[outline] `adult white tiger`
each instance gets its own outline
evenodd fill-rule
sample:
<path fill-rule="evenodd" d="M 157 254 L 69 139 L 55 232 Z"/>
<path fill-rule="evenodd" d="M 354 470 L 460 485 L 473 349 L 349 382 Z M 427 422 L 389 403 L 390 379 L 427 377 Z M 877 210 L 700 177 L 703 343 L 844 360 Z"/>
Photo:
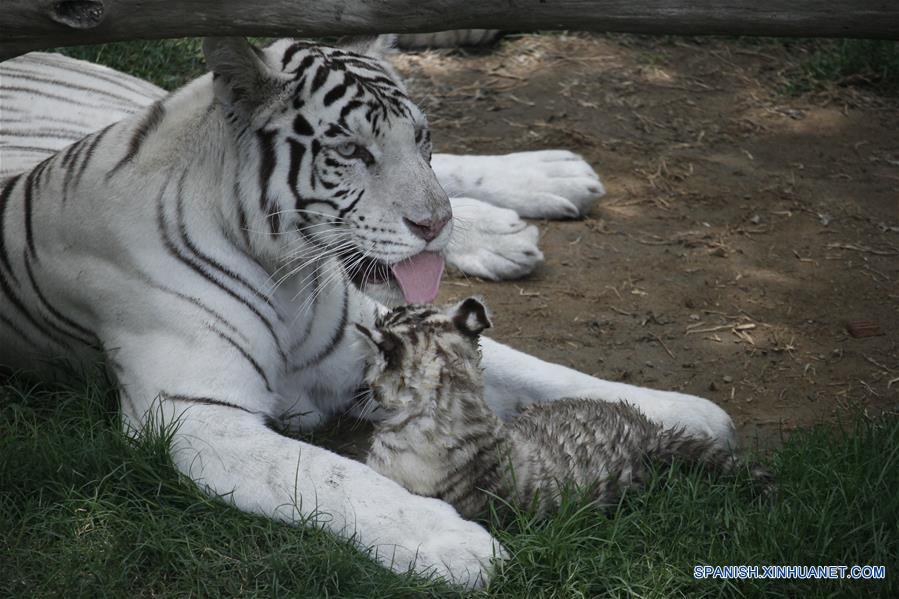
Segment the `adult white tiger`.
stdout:
<path fill-rule="evenodd" d="M 591 167 L 578 156 L 568 151 L 521 152 L 503 156 L 465 156 L 434 154 L 432 164 L 442 185 L 450 193 L 456 227 L 445 253 L 448 262 L 466 273 L 492 280 L 518 278 L 531 272 L 544 258 L 537 245 L 538 231 L 518 217 L 571 218 L 585 213 L 595 199 L 603 195 L 604 187 Z M 147 82 L 103 66 L 57 54 L 33 53 L 0 64 L 3 110 L 0 114 L 0 177 L 20 172 L 73 142 L 136 113 L 164 97 L 167 92 Z M 399 300 L 389 286 L 369 284 L 368 291 L 386 302 Z M 393 44 L 393 36 L 381 36 L 371 51 L 389 51 Z"/>
<path fill-rule="evenodd" d="M 284 40 L 260 52 L 241 39 L 210 39 L 203 46 L 212 72 L 126 120 L 113 124 L 0 184 L 0 363 L 18 368 L 51 370 L 46 357 L 92 360 L 102 351 L 121 388 L 122 418 L 126 426 L 179 419 L 171 450 L 175 466 L 211 493 L 221 494 L 240 508 L 290 522 L 303 515 L 375 552 L 379 560 L 396 569 L 432 570 L 460 583 L 478 581 L 496 546 L 488 533 L 439 501 L 415 496 L 361 464 L 278 434 L 266 425 L 273 417 L 297 428 L 315 427 L 333 413 L 360 409 L 352 402 L 362 376 L 359 350 L 345 332 L 352 321 L 370 325 L 380 307 L 349 282 L 354 272 L 392 268 L 414 293 L 426 289 L 436 277 L 432 254 L 445 246 L 450 235 L 448 199 L 428 165 L 429 145 L 425 119 L 384 63 L 360 53 Z M 721 409 L 701 398 L 607 382 L 529 356 L 486 339 L 483 348 L 487 400 L 503 416 L 522 404 L 573 395 L 634 402 L 651 418 L 708 434 L 723 443 L 733 442 L 731 421 Z M 283 257 L 293 255 L 292 270 L 274 289 L 270 283 Z"/>

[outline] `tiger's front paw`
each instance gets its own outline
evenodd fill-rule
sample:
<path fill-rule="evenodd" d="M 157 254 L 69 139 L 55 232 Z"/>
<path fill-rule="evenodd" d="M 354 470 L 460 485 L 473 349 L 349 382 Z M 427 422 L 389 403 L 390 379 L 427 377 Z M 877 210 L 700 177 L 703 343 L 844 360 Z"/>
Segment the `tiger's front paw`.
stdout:
<path fill-rule="evenodd" d="M 376 558 L 398 572 L 413 572 L 427 576 L 437 576 L 455 584 L 469 588 L 481 588 L 487 584 L 491 573 L 493 560 L 507 558 L 508 554 L 502 546 L 480 525 L 462 518 L 447 504 L 436 499 L 415 497 L 415 506 L 403 506 L 407 512 L 403 523 L 398 523 L 390 533 L 397 536 L 395 545 L 380 545 L 375 548 Z M 417 513 L 412 518 L 412 510 Z M 423 508 L 420 512 L 415 508 Z"/>
<path fill-rule="evenodd" d="M 465 273 L 490 280 L 503 280 L 519 278 L 530 273 L 542 262 L 544 257 L 537 244 L 539 236 L 537 228 L 522 221 L 514 211 L 497 207 L 469 198 L 451 198 L 454 217 L 452 234 L 446 253 L 447 262 Z"/>
<path fill-rule="evenodd" d="M 488 156 L 473 156 L 435 155 L 431 163 L 441 183 L 450 195 L 470 196 L 500 207 L 514 210 L 520 217 L 559 219 L 578 218 L 587 214 L 596 200 L 605 194 L 605 189 L 594 169 L 580 156 L 567 150 L 545 150 Z"/>

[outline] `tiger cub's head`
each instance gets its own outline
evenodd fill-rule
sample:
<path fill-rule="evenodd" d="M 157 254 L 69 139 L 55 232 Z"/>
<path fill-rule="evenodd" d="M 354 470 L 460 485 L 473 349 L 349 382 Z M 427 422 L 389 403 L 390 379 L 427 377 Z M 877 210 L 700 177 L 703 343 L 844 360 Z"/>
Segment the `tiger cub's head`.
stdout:
<path fill-rule="evenodd" d="M 400 306 L 380 317 L 372 329 L 356 324 L 357 328 L 369 348 L 365 380 L 371 389 L 374 401 L 389 414 L 412 414 L 430 413 L 444 401 L 451 403 L 468 391 L 480 396 L 482 387 L 478 341 L 482 331 L 491 326 L 486 306 L 472 296 L 458 303 L 441 308 L 419 305 Z"/>
<path fill-rule="evenodd" d="M 439 253 L 447 244 L 452 227 L 450 202 L 430 167 L 431 145 L 427 121 L 421 110 L 410 100 L 399 77 L 379 54 L 379 37 L 341 48 L 285 39 L 259 50 L 242 38 L 206 38 L 203 51 L 213 75 L 215 102 L 237 147 L 240 214 L 245 230 L 256 232 L 250 240 L 256 252 L 277 258 L 335 255 L 358 284 L 400 283 L 407 298 L 430 301 L 443 269 Z"/>

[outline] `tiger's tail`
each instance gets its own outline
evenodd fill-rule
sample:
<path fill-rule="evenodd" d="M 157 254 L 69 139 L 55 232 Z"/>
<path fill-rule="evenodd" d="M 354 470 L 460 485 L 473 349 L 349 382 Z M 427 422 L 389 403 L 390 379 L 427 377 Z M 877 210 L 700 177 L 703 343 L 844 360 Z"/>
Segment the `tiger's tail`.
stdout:
<path fill-rule="evenodd" d="M 671 464 L 678 461 L 703 467 L 715 474 L 731 474 L 744 470 L 748 470 L 754 486 L 762 495 L 769 495 L 775 490 L 775 478 L 771 470 L 762 464 L 755 462 L 745 463 L 729 448 L 721 447 L 708 437 L 689 434 L 679 427 L 662 431 L 646 453 L 650 460 L 666 464 Z"/>

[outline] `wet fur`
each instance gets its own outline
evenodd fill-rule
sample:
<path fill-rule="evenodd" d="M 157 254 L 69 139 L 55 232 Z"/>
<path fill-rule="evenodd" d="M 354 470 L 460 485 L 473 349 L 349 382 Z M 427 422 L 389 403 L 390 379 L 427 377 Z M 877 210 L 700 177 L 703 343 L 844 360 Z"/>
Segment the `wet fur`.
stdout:
<path fill-rule="evenodd" d="M 667 464 L 676 461 L 702 465 L 718 472 L 732 471 L 739 463 L 730 450 L 721 448 L 710 438 L 689 434 L 680 428 L 666 428 L 649 420 L 635 407 L 624 402 L 612 403 L 576 398 L 528 406 L 515 419 L 503 423 L 484 402 L 482 373 L 479 365 L 478 334 L 490 325 L 483 304 L 472 298 L 441 311 L 425 306 L 402 307 L 381 318 L 373 330 L 359 327 L 374 350 L 367 377 L 376 403 L 384 412 L 384 420 L 377 424 L 367 462 L 369 466 L 415 493 L 448 501 L 466 518 L 483 515 L 492 496 L 534 508 L 542 515 L 556 508 L 563 488 L 572 485 L 588 490 L 601 506 L 616 504 L 623 490 L 644 485 L 653 462 Z M 753 474 L 764 482 L 770 475 L 758 467 Z"/>

